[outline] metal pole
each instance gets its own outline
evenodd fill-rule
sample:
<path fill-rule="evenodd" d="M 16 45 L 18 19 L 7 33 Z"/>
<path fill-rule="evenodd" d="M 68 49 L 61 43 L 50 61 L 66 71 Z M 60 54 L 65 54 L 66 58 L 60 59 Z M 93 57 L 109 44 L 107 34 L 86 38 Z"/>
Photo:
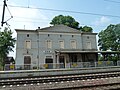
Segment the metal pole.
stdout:
<path fill-rule="evenodd" d="M 3 9 L 2 20 L 1 25 L 2 27 L 5 22 L 4 21 L 5 10 L 5 6 L 7 6 L 6 1 L 7 0 L 2 1 L 4 2 Z"/>
<path fill-rule="evenodd" d="M 37 55 L 38 61 L 38 65 L 37 69 L 40 69 L 40 65 L 39 62 L 40 64 L 39 59 L 39 32 L 37 32 L 38 38 L 37 37 L 38 49 L 38 57 Z"/>

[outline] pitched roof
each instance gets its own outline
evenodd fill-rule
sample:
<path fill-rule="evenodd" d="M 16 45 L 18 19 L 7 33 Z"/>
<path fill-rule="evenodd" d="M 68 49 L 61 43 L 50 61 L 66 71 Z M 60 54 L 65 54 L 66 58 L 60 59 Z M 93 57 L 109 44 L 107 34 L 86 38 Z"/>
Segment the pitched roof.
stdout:
<path fill-rule="evenodd" d="M 21 32 L 46 32 L 49 33 L 47 32 L 58 33 L 75 33 L 87 35 L 87 34 L 90 35 L 97 35 L 97 33 L 85 32 L 83 32 L 79 30 L 69 27 L 65 25 L 61 24 L 62 25 L 56 25 L 48 27 L 43 28 L 39 28 L 35 30 L 31 30 L 21 29 L 15 29 L 17 33 L 18 32 L 20 31 Z"/>
<path fill-rule="evenodd" d="M 38 31 L 43 32 L 62 32 L 63 33 L 64 32 L 66 33 L 75 32 L 73 33 L 78 32 L 76 33 L 80 33 L 82 32 L 78 30 L 67 26 L 65 25 L 55 25 L 53 26 L 47 27 L 45 28 L 37 29 Z"/>

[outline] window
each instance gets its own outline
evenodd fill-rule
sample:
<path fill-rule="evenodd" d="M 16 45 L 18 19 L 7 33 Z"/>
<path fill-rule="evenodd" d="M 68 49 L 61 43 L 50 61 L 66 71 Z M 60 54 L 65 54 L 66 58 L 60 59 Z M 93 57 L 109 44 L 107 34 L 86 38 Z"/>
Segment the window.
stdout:
<path fill-rule="evenodd" d="M 71 47 L 72 49 L 76 49 L 76 41 L 75 40 L 71 40 Z"/>
<path fill-rule="evenodd" d="M 86 48 L 89 49 L 91 49 L 91 42 L 87 42 L 86 44 Z"/>
<path fill-rule="evenodd" d="M 71 36 L 74 37 L 74 35 Z"/>
<path fill-rule="evenodd" d="M 32 41 L 28 40 L 26 41 L 25 42 L 25 48 L 27 49 L 31 49 L 31 42 Z"/>
<path fill-rule="evenodd" d="M 46 42 L 47 48 L 50 48 L 48 49 L 52 48 L 52 44 L 51 40 L 47 40 Z"/>
<path fill-rule="evenodd" d="M 62 35 L 59 36 L 62 37 Z"/>
<path fill-rule="evenodd" d="M 29 37 L 29 34 L 27 34 L 27 37 Z"/>
<path fill-rule="evenodd" d="M 60 48 L 63 49 L 64 49 L 64 41 L 59 41 Z"/>
<path fill-rule="evenodd" d="M 87 36 L 87 39 L 89 39 L 89 36 Z"/>

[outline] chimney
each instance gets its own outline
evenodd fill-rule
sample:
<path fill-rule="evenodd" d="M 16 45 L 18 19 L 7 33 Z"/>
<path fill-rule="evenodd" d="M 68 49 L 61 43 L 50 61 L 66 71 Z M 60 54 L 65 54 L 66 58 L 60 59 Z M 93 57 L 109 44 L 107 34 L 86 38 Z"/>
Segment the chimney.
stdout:
<path fill-rule="evenodd" d="M 37 28 L 40 29 L 40 27 Z"/>

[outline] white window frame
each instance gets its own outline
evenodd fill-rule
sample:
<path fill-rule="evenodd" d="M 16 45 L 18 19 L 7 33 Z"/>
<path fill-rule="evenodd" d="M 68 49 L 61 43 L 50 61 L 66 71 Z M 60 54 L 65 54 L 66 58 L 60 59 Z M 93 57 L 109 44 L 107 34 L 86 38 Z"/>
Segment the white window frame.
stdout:
<path fill-rule="evenodd" d="M 46 40 L 46 45 L 47 49 L 51 49 L 52 47 L 52 40 Z"/>
<path fill-rule="evenodd" d="M 64 49 L 64 40 L 59 40 L 59 43 L 60 49 Z"/>
<path fill-rule="evenodd" d="M 70 43 L 72 49 L 76 49 L 77 48 L 77 44 L 76 40 L 71 40 Z M 73 42 L 74 42 L 74 43 L 73 44 Z"/>
<path fill-rule="evenodd" d="M 90 40 L 89 42 L 88 40 L 86 43 L 86 48 L 88 49 L 92 49 L 91 44 Z"/>
<path fill-rule="evenodd" d="M 25 40 L 25 49 L 31 49 L 31 40 Z"/>

